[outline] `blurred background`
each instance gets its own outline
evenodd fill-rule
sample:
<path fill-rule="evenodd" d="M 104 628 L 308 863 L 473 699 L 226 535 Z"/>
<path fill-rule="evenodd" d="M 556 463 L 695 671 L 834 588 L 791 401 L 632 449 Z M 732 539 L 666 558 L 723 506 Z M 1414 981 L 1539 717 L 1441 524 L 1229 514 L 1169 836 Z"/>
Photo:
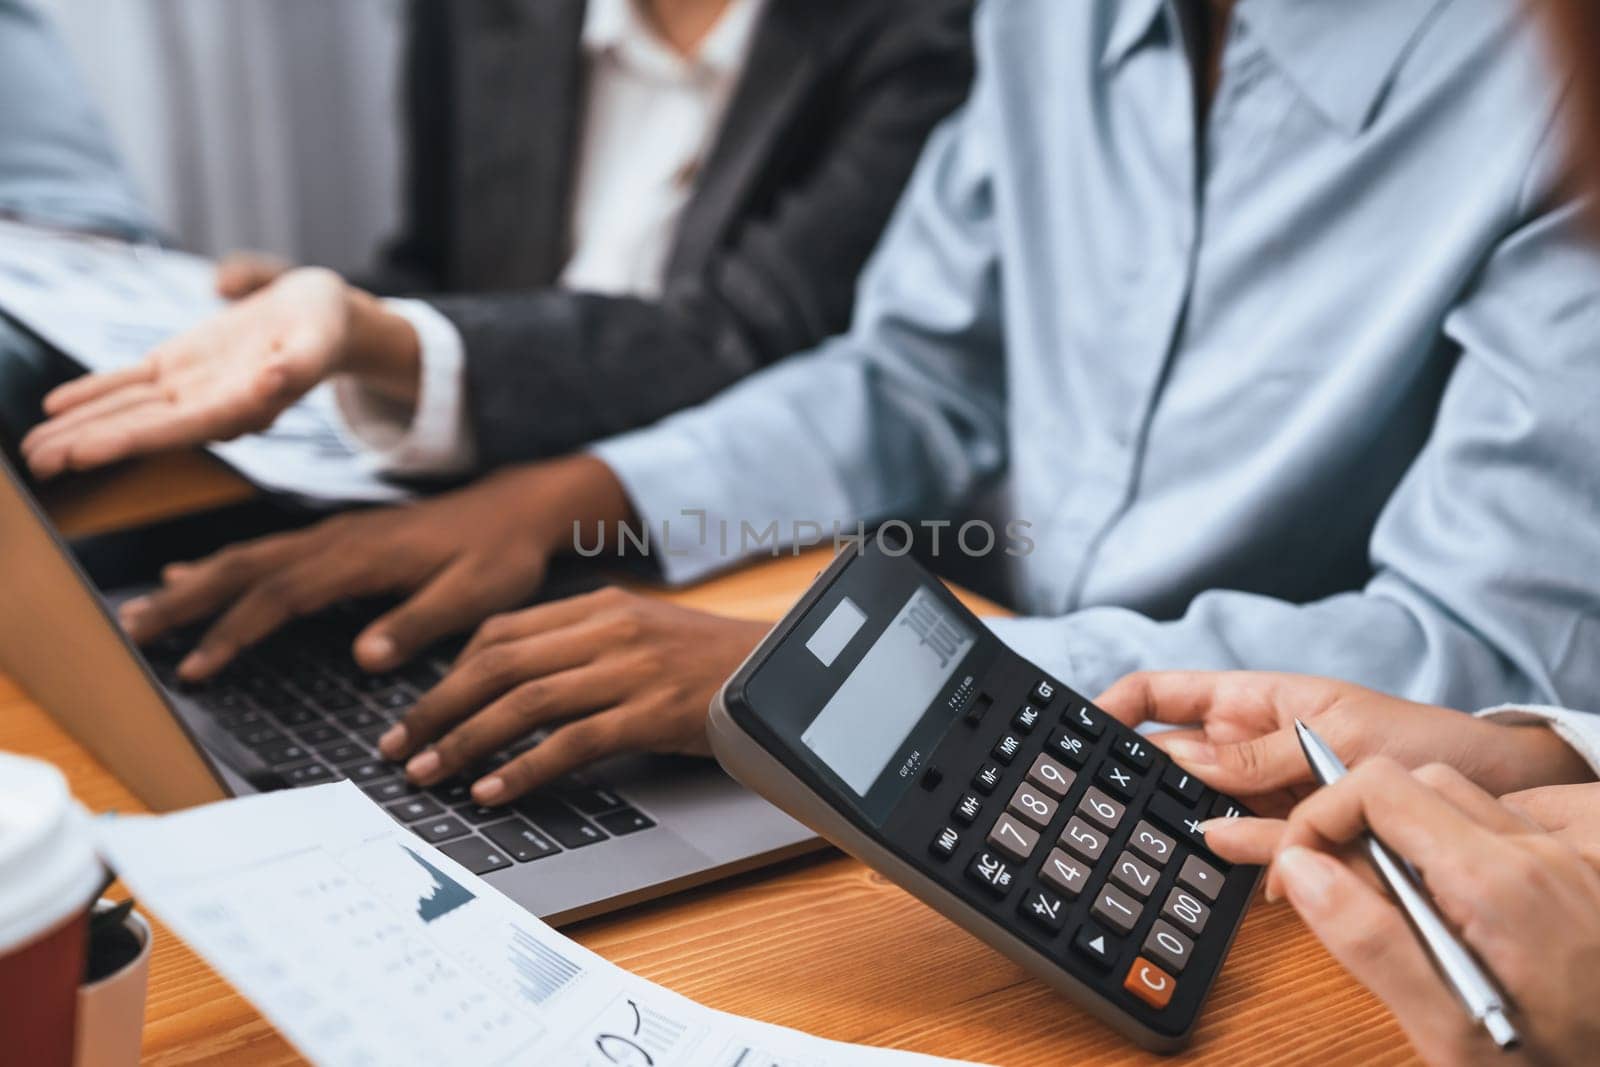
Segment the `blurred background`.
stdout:
<path fill-rule="evenodd" d="M 123 158 L 166 234 L 178 245 L 208 255 L 247 247 L 353 272 L 371 266 L 377 248 L 398 226 L 400 189 L 399 83 L 405 3 L 396 0 L 36 0 L 57 22 L 111 126 Z"/>

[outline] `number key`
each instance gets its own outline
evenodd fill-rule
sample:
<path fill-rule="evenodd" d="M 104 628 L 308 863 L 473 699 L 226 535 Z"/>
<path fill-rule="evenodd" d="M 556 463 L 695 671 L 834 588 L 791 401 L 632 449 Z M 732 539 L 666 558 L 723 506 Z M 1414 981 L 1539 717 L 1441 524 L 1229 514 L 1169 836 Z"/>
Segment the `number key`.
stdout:
<path fill-rule="evenodd" d="M 1053 849 L 1039 872 L 1041 879 L 1064 894 L 1075 897 L 1082 891 L 1088 879 L 1090 868 L 1081 861 L 1058 849 Z"/>
<path fill-rule="evenodd" d="M 1159 880 L 1160 875 L 1159 871 L 1140 860 L 1132 851 L 1124 851 L 1117 861 L 1111 876 L 1117 882 L 1142 899 L 1149 896 Z"/>
<path fill-rule="evenodd" d="M 1027 774 L 1027 778 L 1058 799 L 1063 798 L 1075 781 L 1075 772 L 1069 770 L 1046 755 L 1041 753 L 1036 759 Z"/>
<path fill-rule="evenodd" d="M 1114 831 L 1125 813 L 1125 807 L 1095 787 L 1090 787 L 1085 793 L 1078 806 L 1077 811 L 1109 831 Z"/>
<path fill-rule="evenodd" d="M 1142 950 L 1164 966 L 1171 974 L 1180 974 L 1186 965 L 1193 949 L 1193 942 L 1165 920 L 1156 920 L 1144 943 Z"/>
<path fill-rule="evenodd" d="M 1017 862 L 1025 861 L 1033 851 L 1040 837 L 1037 832 L 1008 815 L 1001 815 L 988 836 L 987 841 L 990 846 Z"/>
<path fill-rule="evenodd" d="M 1091 910 L 1093 915 L 1105 922 L 1119 933 L 1126 934 L 1131 931 L 1137 922 L 1143 907 L 1141 903 L 1111 885 L 1104 885 L 1101 889 Z"/>
<path fill-rule="evenodd" d="M 1176 888 L 1171 891 L 1161 912 L 1163 916 L 1172 920 L 1193 935 L 1202 933 L 1210 915 L 1210 908 L 1195 896 L 1180 888 Z"/>
<path fill-rule="evenodd" d="M 1129 845 L 1158 866 L 1164 866 L 1173 855 L 1174 845 L 1173 839 L 1160 831 L 1147 821 L 1142 821 L 1136 825 Z"/>
<path fill-rule="evenodd" d="M 1023 821 L 1041 830 L 1045 828 L 1056 813 L 1058 806 L 1057 802 L 1046 795 L 1043 791 L 1028 783 L 1024 783 L 1015 790 L 1007 809 Z"/>
<path fill-rule="evenodd" d="M 1060 843 L 1069 850 L 1091 861 L 1097 860 L 1107 844 L 1107 836 L 1093 827 L 1081 818 L 1074 816 L 1066 826 L 1060 838 Z"/>

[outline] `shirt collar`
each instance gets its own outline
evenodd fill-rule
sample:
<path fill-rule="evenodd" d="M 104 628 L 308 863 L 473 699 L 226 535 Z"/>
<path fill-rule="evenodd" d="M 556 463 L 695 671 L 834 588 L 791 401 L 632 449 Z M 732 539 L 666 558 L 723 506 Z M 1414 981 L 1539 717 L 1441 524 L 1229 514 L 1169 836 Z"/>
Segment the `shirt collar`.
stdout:
<path fill-rule="evenodd" d="M 668 56 L 681 63 L 682 59 L 662 42 L 648 19 L 638 8 L 639 0 L 587 0 L 581 38 L 583 49 L 591 55 L 615 51 L 649 54 L 653 60 L 663 60 Z M 743 64 L 766 0 L 734 0 L 705 38 L 692 62 L 694 67 L 714 77 L 736 76 Z"/>
<path fill-rule="evenodd" d="M 1245 32 L 1255 35 L 1270 58 L 1322 114 L 1352 136 L 1362 131 L 1374 117 L 1404 57 L 1432 15 L 1450 0 L 1240 0 L 1233 15 Z M 1115 66 L 1147 39 L 1170 0 L 1117 0 L 1103 59 L 1107 66 Z"/>

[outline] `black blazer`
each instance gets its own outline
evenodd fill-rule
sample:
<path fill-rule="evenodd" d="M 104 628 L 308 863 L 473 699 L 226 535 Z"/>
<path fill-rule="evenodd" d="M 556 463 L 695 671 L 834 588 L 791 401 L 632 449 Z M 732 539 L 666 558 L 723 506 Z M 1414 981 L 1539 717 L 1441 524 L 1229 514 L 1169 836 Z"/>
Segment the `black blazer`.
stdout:
<path fill-rule="evenodd" d="M 970 0 L 768 0 L 745 69 L 680 224 L 660 299 L 651 301 L 554 289 L 570 250 L 569 223 L 581 117 L 583 0 L 413 0 L 408 66 L 409 172 L 405 231 L 389 251 L 380 288 L 424 293 L 460 329 L 466 348 L 468 410 L 484 467 L 549 455 L 646 423 L 712 395 L 746 374 L 841 331 L 848 324 L 856 277 L 879 235 L 930 129 L 964 99 L 971 77 Z"/>

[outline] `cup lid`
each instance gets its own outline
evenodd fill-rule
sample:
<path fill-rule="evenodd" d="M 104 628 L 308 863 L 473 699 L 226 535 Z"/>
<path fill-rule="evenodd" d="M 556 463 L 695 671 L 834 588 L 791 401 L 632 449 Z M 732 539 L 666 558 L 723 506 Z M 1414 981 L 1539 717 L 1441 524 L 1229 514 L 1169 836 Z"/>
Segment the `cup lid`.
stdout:
<path fill-rule="evenodd" d="M 87 815 L 71 796 L 65 778 L 54 766 L 37 760 L 0 752 L 0 955 L 35 939 L 90 904 L 102 877 L 102 867 L 96 856 Z"/>

